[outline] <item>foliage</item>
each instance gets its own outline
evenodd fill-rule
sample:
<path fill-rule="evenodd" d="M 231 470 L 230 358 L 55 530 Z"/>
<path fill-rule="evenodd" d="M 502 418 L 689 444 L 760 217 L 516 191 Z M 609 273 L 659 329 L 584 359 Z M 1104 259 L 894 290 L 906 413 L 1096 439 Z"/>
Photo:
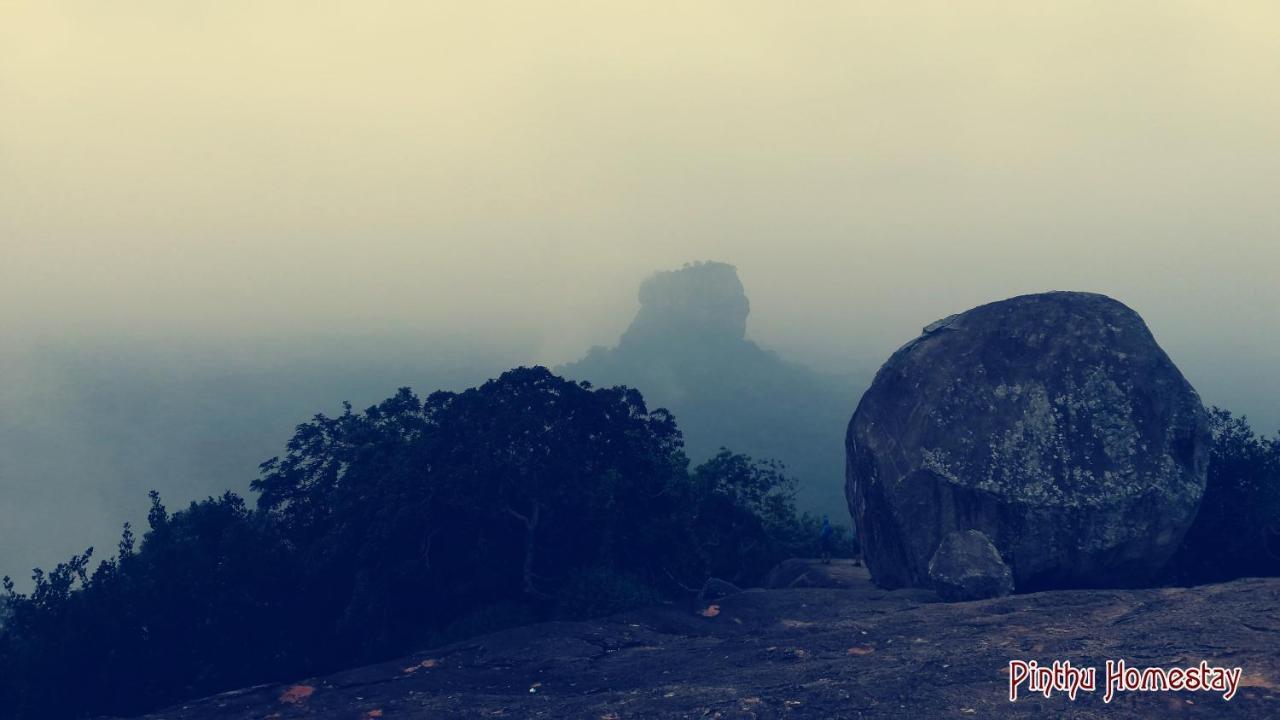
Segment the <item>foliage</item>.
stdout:
<path fill-rule="evenodd" d="M 740 585 L 756 585 L 775 564 L 789 557 L 816 555 L 821 521 L 810 515 L 797 516 L 794 502 L 795 480 L 786 475 L 784 466 L 772 460 L 759 461 L 722 449 L 718 454 L 697 468 L 692 475 L 695 544 L 704 572 Z M 852 543 L 847 528 L 833 527 L 833 554 L 843 557 L 853 556 Z"/>
<path fill-rule="evenodd" d="M 460 394 L 438 392 L 421 402 L 407 390 L 365 413 L 318 418 L 298 429 L 285 458 L 268 462 L 254 487 L 261 492 L 259 508 L 299 551 L 310 595 L 326 606 L 326 614 L 343 618 L 338 629 L 341 643 L 356 657 L 380 656 L 426 636 L 475 607 L 517 597 L 537 605 L 550 603 L 569 574 L 579 568 L 606 564 L 658 583 L 675 528 L 663 528 L 679 519 L 677 487 L 686 467 L 675 422 L 665 411 L 648 412 L 638 392 L 621 388 L 591 390 L 536 368 L 512 370 L 499 379 Z"/>
<path fill-rule="evenodd" d="M 422 400 L 407 389 L 366 411 L 318 416 L 298 427 L 283 456 L 266 462 L 252 488 L 259 494 L 256 510 L 230 492 L 171 514 L 153 492 L 147 532 L 139 544 L 127 525 L 116 556 L 90 572 L 90 551 L 35 577 L 31 594 L 20 594 L 7 582 L 7 619 L 0 634 L 0 704 L 6 716 L 53 718 L 100 714 L 136 714 L 177 700 L 250 684 L 307 675 L 537 619 L 586 617 L 675 597 L 713 575 L 749 584 L 789 554 L 812 554 L 817 521 L 795 515 L 791 482 L 780 467 L 724 452 L 690 473 L 675 420 L 664 410 L 649 411 L 637 391 L 571 383 L 542 368 L 520 368 L 463 393 L 437 392 Z"/>
<path fill-rule="evenodd" d="M 88 573 L 89 550 L 45 574 L 36 570 L 31 595 L 19 594 L 6 582 L 12 616 L 0 638 L 0 700 L 15 717 L 58 717 L 107 712 L 130 714 L 179 696 L 198 695 L 300 667 L 280 661 L 290 650 L 289 639 L 303 636 L 293 624 L 290 570 L 270 529 L 257 522 L 240 498 L 229 493 L 169 515 L 153 493 L 150 529 L 136 552 L 131 529 L 126 526 L 117 556 Z"/>
<path fill-rule="evenodd" d="M 1186 584 L 1217 582 L 1241 577 L 1280 575 L 1280 436 L 1269 438 L 1256 435 L 1244 417 L 1235 417 L 1228 411 L 1214 407 L 1210 413 L 1213 440 L 1206 491 L 1196 518 L 1172 564 L 1177 581 Z"/>
<path fill-rule="evenodd" d="M 663 598 L 652 586 L 639 577 L 607 567 L 596 566 L 577 571 L 567 579 L 557 603 L 558 615 L 565 618 L 578 618 L 602 616 L 658 603 Z"/>

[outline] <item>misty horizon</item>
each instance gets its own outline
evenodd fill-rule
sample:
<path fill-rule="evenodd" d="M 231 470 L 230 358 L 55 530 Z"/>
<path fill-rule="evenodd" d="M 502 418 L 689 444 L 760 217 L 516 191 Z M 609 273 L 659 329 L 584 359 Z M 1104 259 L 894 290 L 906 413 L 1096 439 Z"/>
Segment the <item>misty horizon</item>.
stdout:
<path fill-rule="evenodd" d="M 10 537 L 0 570 L 24 582 L 30 567 L 48 567 L 93 544 L 98 560 L 111 556 L 121 523 L 141 524 L 145 518 L 145 491 L 155 487 L 174 508 L 225 489 L 245 494 L 260 462 L 280 453 L 294 426 L 317 413 L 337 414 L 345 400 L 360 409 L 391 395 L 397 387 L 410 386 L 423 397 L 436 389 L 458 390 L 477 385 L 515 365 L 562 365 L 537 355 L 542 348 L 531 333 L 512 336 L 510 345 L 454 335 L 438 338 L 353 333 L 305 338 L 266 338 L 221 344 L 180 343 L 99 338 L 74 345 L 40 344 L 30 355 L 3 368 L 10 419 L 0 426 L 5 451 L 0 468 Z M 843 363 L 824 359 L 818 348 L 785 348 L 762 343 L 762 347 L 821 372 L 852 376 L 863 388 L 880 364 L 851 356 Z M 1265 397 L 1231 405 L 1201 391 L 1203 402 L 1248 415 L 1260 432 L 1268 432 Z M 1197 388 L 1197 379 L 1178 352 L 1153 328 L 1157 338 Z M 746 291 L 752 301 L 747 336 L 755 340 L 752 318 L 761 309 L 748 284 Z M 635 310 L 616 327 L 613 338 L 594 345 L 614 347 Z M 903 342 L 915 337 L 930 320 L 904 330 Z M 900 344 L 880 350 L 882 362 Z M 583 347 L 567 361 L 583 358 L 589 348 Z M 849 414 L 857 403 L 856 396 L 849 399 Z"/>
<path fill-rule="evenodd" d="M 386 398 L 398 387 L 468 386 L 515 364 L 563 365 L 616 342 L 637 310 L 636 288 L 648 274 L 702 259 L 735 264 L 751 302 L 747 337 L 819 372 L 866 377 L 929 322 L 1001 298 L 1053 289 L 1101 292 L 1135 309 L 1205 402 L 1247 415 L 1260 433 L 1280 430 L 1279 207 L 1273 197 L 1280 160 L 1274 137 L 1277 9 L 1264 5 L 1209 7 L 1160 3 L 1010 7 L 1003 3 L 835 4 L 785 10 L 767 3 L 682 4 L 674 14 L 649 7 L 384 2 L 378 6 L 226 3 L 183 11 L 149 0 L 127 10 L 81 2 L 21 4 L 0 9 L 0 408 L 0 503 L 6 510 L 0 571 L 20 576 L 94 543 L 106 557 L 122 522 L 145 514 L 143 487 L 157 486 L 175 507 L 222 485 L 243 490 L 261 461 L 279 452 L 297 421 Z M 28 531 L 58 540 L 28 545 Z M 62 513 L 69 501 L 92 512 Z"/>

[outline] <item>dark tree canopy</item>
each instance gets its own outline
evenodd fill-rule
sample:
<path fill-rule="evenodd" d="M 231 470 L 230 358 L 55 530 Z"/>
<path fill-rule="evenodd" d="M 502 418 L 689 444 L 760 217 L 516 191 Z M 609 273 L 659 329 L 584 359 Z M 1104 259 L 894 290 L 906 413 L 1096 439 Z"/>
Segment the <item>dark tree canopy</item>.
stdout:
<path fill-rule="evenodd" d="M 91 572 L 88 552 L 36 577 L 32 594 L 17 593 L 9 583 L 0 646 L 0 706 L 6 716 L 51 718 L 98 714 L 133 714 L 181 699 L 260 682 L 310 675 L 509 625 L 546 618 L 583 617 L 680 596 L 713 575 L 750 585 L 786 556 L 813 553 L 818 523 L 794 512 L 793 483 L 778 466 L 725 452 L 690 473 L 675 420 L 664 410 L 650 411 L 636 390 L 575 384 L 537 367 L 516 369 L 465 393 L 437 392 L 422 400 L 407 389 L 364 411 L 319 416 L 298 427 L 283 456 L 264 463 L 253 488 L 259 495 L 256 510 L 231 493 L 170 513 L 153 492 L 148 531 L 139 544 L 127 527 L 117 555 Z"/>
<path fill-rule="evenodd" d="M 253 487 L 260 492 L 259 508 L 301 553 L 300 559 L 316 586 L 310 591 L 334 604 L 331 611 L 360 621 L 346 629 L 344 641 L 372 653 L 437 624 L 433 618 L 455 618 L 476 607 L 513 597 L 547 601 L 575 569 L 601 564 L 654 581 L 661 577 L 671 530 L 661 526 L 678 522 L 686 462 L 675 421 L 664 411 L 649 412 L 638 392 L 622 388 L 595 390 L 557 378 L 544 368 L 522 368 L 463 393 L 436 392 L 422 402 L 408 390 L 361 414 L 348 410 L 336 419 L 322 416 L 299 428 L 285 457 L 267 462 Z"/>
<path fill-rule="evenodd" d="M 1209 414 L 1213 441 L 1206 490 L 1197 515 L 1171 568 L 1176 581 L 1186 584 L 1217 582 L 1248 576 L 1280 576 L 1280 435 L 1270 438 L 1257 435 L 1244 417 L 1236 417 L 1226 410 L 1214 407 Z"/>

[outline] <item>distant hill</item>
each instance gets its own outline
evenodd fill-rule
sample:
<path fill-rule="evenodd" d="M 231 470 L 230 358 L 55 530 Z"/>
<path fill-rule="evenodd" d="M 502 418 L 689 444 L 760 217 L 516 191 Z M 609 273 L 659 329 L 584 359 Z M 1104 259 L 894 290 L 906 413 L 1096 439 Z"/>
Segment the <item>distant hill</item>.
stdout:
<path fill-rule="evenodd" d="M 695 462 L 711 456 L 722 446 L 757 457 L 780 460 L 799 481 L 798 505 L 805 510 L 830 513 L 833 521 L 849 522 L 843 494 L 844 432 L 864 383 L 851 376 L 825 375 L 784 359 L 745 337 L 750 304 L 734 265 L 706 261 L 651 275 L 639 288 L 640 309 L 615 348 L 593 348 L 583 359 L 557 369 L 564 376 L 601 385 L 625 384 L 640 389 L 650 406 L 672 410 L 685 436 L 688 453 Z"/>

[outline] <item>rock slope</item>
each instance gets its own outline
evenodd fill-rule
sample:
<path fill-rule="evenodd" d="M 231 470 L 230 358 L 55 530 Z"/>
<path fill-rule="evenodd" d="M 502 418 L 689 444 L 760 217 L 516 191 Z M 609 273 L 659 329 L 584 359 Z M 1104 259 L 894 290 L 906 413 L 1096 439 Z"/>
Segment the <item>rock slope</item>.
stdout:
<path fill-rule="evenodd" d="M 154 720 L 445 718 L 860 718 L 1203 717 L 1272 718 L 1280 716 L 1280 579 L 1252 579 L 1188 589 L 1054 591 L 966 603 L 942 604 L 926 590 L 883 591 L 873 586 L 861 568 L 836 565 L 841 584 L 860 574 L 851 587 L 745 591 L 694 614 L 686 608 L 658 607 L 591 622 L 548 623 L 501 632 L 394 661 L 282 685 L 263 686 L 212 697 L 148 716 Z M 1024 694 L 1016 703 L 1007 700 L 1009 659 L 1061 660 L 1102 668 L 1107 659 L 1145 666 L 1193 665 L 1201 660 L 1244 668 L 1240 688 L 1231 702 L 1209 692 L 1122 693 L 1107 706 L 1100 691 L 1076 697 Z"/>

